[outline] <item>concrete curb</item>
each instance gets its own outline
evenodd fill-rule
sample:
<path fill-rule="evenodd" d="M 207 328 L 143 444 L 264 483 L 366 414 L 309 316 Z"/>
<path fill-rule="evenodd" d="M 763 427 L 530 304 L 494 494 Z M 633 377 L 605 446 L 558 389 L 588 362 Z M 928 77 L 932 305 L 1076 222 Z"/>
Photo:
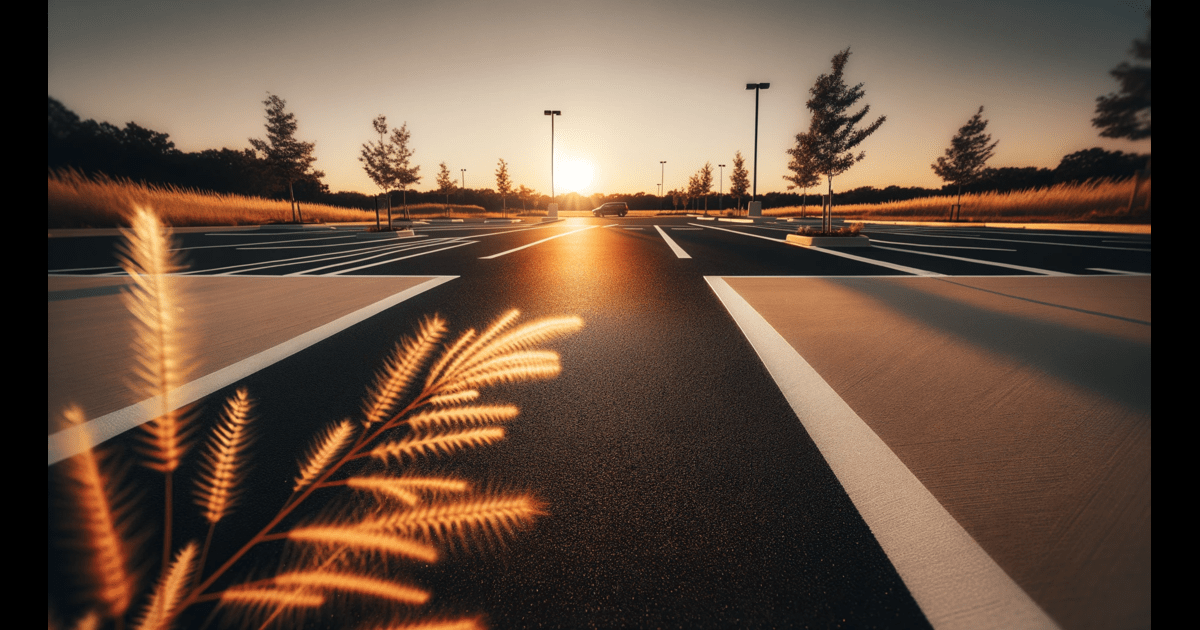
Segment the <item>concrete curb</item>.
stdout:
<path fill-rule="evenodd" d="M 795 234 L 788 234 L 785 241 L 790 244 L 805 247 L 838 248 L 863 248 L 871 246 L 869 238 L 861 235 L 852 237 L 806 236 Z"/>

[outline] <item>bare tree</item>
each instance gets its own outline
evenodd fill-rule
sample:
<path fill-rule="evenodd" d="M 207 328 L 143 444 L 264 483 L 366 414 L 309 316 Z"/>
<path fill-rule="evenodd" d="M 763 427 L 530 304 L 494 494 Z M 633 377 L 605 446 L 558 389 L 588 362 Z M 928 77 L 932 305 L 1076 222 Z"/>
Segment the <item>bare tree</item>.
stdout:
<path fill-rule="evenodd" d="M 962 186 L 977 181 L 983 172 L 987 161 L 992 157 L 994 148 L 998 145 L 998 141 L 992 142 L 990 134 L 985 133 L 988 121 L 982 118 L 984 107 L 980 106 L 975 115 L 961 128 L 951 141 L 951 146 L 947 148 L 943 157 L 939 157 L 931 167 L 938 176 L 948 183 L 957 185 L 958 191 L 957 214 L 961 216 L 961 202 Z M 956 218 L 953 208 L 950 216 L 952 220 Z"/>
<path fill-rule="evenodd" d="M 866 157 L 865 152 L 853 153 L 853 149 L 881 126 L 887 117 L 882 116 L 865 128 L 855 128 L 869 112 L 869 105 L 856 113 L 848 114 L 848 110 L 864 96 L 861 83 L 851 87 L 845 84 L 843 73 L 851 51 L 847 48 L 832 57 L 832 73 L 820 75 L 810 93 L 813 97 L 805 104 L 812 114 L 809 130 L 796 136 L 798 147 L 811 156 L 817 172 L 827 176 L 829 200 L 824 211 L 822 231 L 831 231 L 832 207 L 832 179 Z"/>
<path fill-rule="evenodd" d="M 733 159 L 733 169 L 730 180 L 730 194 L 737 197 L 738 201 L 738 208 L 740 211 L 742 197 L 748 193 L 750 188 L 749 173 L 745 166 L 745 159 L 738 150 Z"/>
<path fill-rule="evenodd" d="M 302 214 L 294 193 L 294 182 L 307 178 L 319 179 L 325 175 L 322 171 L 313 170 L 315 144 L 310 142 L 301 142 L 296 139 L 297 124 L 294 114 L 285 111 L 286 100 L 270 93 L 265 101 L 267 139 L 250 139 L 250 143 L 264 161 L 273 179 L 280 184 L 286 183 L 293 212 L 293 221 L 302 221 Z"/>

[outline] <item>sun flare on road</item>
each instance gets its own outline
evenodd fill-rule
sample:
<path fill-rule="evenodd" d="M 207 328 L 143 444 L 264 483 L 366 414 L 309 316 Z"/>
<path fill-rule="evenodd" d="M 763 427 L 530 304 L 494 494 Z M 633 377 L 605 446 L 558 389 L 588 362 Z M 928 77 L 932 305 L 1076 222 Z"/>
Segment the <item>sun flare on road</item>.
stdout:
<path fill-rule="evenodd" d="M 556 186 L 559 193 L 565 193 L 574 192 L 584 194 L 593 183 L 594 175 L 594 168 L 589 161 L 578 158 L 568 158 L 558 163 L 556 175 Z"/>

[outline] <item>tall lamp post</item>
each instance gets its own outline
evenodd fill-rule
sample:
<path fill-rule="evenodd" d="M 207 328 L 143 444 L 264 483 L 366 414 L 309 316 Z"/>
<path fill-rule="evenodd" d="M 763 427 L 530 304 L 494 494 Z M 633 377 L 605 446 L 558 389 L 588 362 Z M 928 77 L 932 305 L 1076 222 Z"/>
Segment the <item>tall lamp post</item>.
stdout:
<path fill-rule="evenodd" d="M 553 200 L 555 196 L 554 181 L 554 117 L 561 115 L 561 110 L 544 110 L 544 115 L 551 116 L 551 200 Z"/>
<path fill-rule="evenodd" d="M 719 213 L 723 208 L 723 168 L 726 166 L 723 164 L 719 164 L 720 171 L 719 184 Z"/>
<path fill-rule="evenodd" d="M 466 168 L 459 169 L 461 173 L 462 189 L 463 190 L 462 197 L 462 201 L 465 206 L 465 193 L 466 189 L 465 184 L 465 174 Z"/>
<path fill-rule="evenodd" d="M 660 161 L 661 168 L 659 190 L 660 190 L 659 209 L 660 211 L 662 208 L 662 196 L 665 189 L 664 182 L 665 184 L 665 165 L 666 161 Z"/>
<path fill-rule="evenodd" d="M 756 94 L 755 119 L 754 158 L 754 168 L 751 206 L 748 209 L 748 215 L 761 214 L 761 203 L 754 200 L 756 196 L 757 164 L 757 144 L 759 109 L 759 92 L 770 87 L 770 83 L 749 83 L 745 85 L 747 90 L 755 90 Z"/>

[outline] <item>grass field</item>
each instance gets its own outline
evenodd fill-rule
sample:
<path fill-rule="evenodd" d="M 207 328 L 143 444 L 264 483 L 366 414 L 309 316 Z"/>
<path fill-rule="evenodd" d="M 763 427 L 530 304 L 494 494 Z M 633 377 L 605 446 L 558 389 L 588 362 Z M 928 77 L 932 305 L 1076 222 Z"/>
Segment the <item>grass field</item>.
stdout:
<path fill-rule="evenodd" d="M 231 225 L 256 225 L 287 222 L 292 219 L 289 201 L 204 192 L 104 178 L 89 178 L 75 172 L 57 172 L 48 175 L 48 228 L 115 227 L 128 225 L 128 216 L 135 206 L 152 208 L 161 216 L 164 223 L 173 227 Z M 305 222 L 375 222 L 375 212 L 304 202 L 301 206 Z M 462 218 L 500 215 L 487 212 L 479 206 L 428 204 L 409 205 L 410 214 L 417 219 L 447 216 Z M 393 207 L 393 219 L 402 216 L 402 209 Z"/>
<path fill-rule="evenodd" d="M 112 227 L 128 225 L 126 218 L 134 206 L 151 207 L 172 227 L 232 225 L 258 225 L 291 221 L 291 213 L 288 201 L 202 192 L 102 178 L 89 178 L 74 172 L 60 172 L 48 174 L 48 228 Z M 962 199 L 961 221 L 1016 222 L 1119 222 L 1150 223 L 1150 179 L 1141 183 L 1134 213 L 1127 212 L 1134 182 L 1130 179 L 1115 182 L 1107 181 L 1061 184 L 1047 188 L 1000 193 L 965 194 Z M 834 215 L 845 219 L 946 220 L 956 196 L 941 196 L 876 204 L 838 205 L 835 192 Z M 411 204 L 408 211 L 413 218 L 494 218 L 502 215 L 478 206 L 431 204 Z M 375 222 L 375 212 L 317 204 L 302 203 L 305 222 Z M 799 205 L 764 209 L 765 216 L 799 216 L 803 210 Z M 507 217 L 541 217 L 546 211 L 509 208 Z M 589 217 L 590 211 L 560 211 L 560 217 Z M 630 211 L 631 218 L 656 216 L 659 211 Z M 807 216 L 820 216 L 820 206 L 808 206 Z M 393 208 L 393 219 L 403 216 L 401 208 Z M 716 209 L 709 209 L 710 216 L 720 214 Z"/>
<path fill-rule="evenodd" d="M 1128 210 L 1134 184 L 1131 178 L 1119 181 L 1106 180 L 1060 184 L 1046 188 L 997 193 L 963 194 L 960 220 L 980 222 L 1125 222 L 1150 223 L 1150 179 L 1141 182 L 1134 211 L 1131 215 Z M 836 192 L 834 198 L 834 216 L 850 219 L 947 220 L 951 206 L 958 198 L 950 195 L 874 204 L 838 205 Z M 770 216 L 800 216 L 802 208 L 798 206 L 764 209 L 764 214 Z M 820 206 L 808 206 L 807 216 L 820 216 Z"/>

